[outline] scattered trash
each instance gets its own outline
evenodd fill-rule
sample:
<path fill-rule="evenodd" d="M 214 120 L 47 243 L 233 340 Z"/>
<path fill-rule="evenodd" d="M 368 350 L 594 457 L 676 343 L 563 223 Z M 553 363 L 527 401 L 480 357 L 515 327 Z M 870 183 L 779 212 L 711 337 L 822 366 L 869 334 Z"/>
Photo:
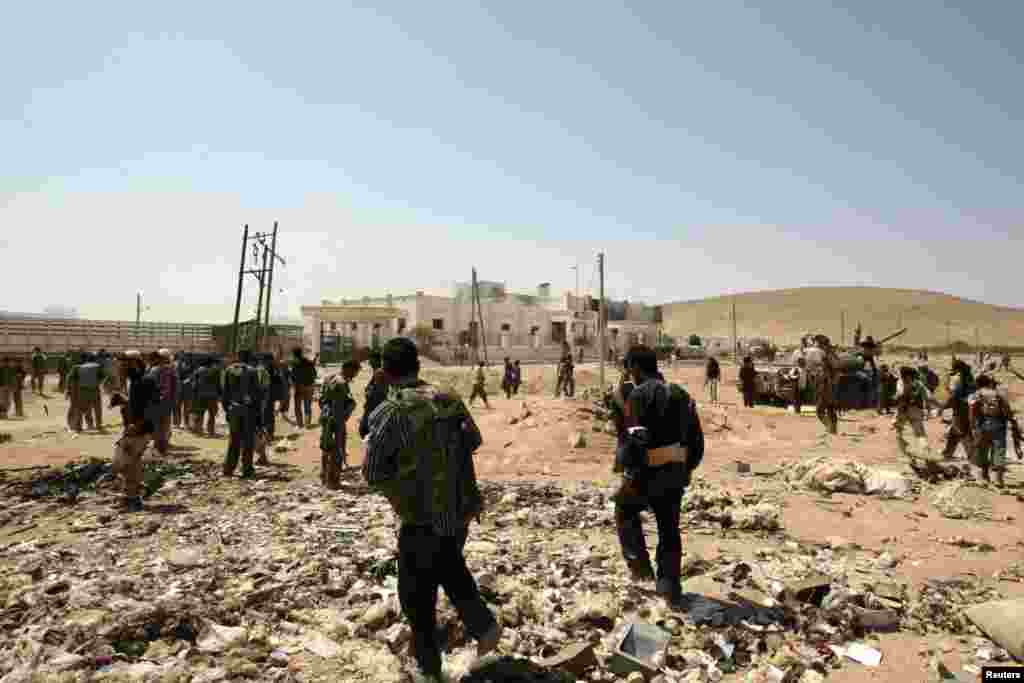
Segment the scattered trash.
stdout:
<path fill-rule="evenodd" d="M 966 610 L 966 617 L 977 626 L 996 643 L 1019 660 L 1024 660 L 1024 630 L 1021 626 L 1024 622 L 1024 599 L 990 602 L 974 606 Z"/>

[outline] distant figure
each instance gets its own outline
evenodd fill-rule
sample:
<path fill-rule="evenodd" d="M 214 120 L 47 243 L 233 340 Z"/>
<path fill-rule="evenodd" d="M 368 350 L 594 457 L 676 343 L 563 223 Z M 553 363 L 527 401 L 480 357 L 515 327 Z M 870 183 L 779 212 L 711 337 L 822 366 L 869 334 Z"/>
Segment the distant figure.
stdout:
<path fill-rule="evenodd" d="M 924 425 L 924 415 L 928 404 L 929 396 L 926 388 L 912 368 L 904 366 L 900 371 L 900 380 L 897 386 L 896 398 L 897 416 L 894 424 L 898 450 L 905 456 L 910 455 L 907 448 L 908 445 L 904 437 L 904 429 L 908 424 L 911 428 L 914 435 L 922 445 L 923 450 L 927 451 L 927 436 Z"/>
<path fill-rule="evenodd" d="M 47 357 L 38 346 L 33 349 L 31 360 L 32 375 L 31 382 L 31 388 L 34 393 L 43 394 L 45 381 Z"/>
<path fill-rule="evenodd" d="M 992 377 L 983 375 L 977 379 L 978 391 L 969 399 L 971 408 L 971 419 L 976 436 L 976 463 L 979 467 L 983 480 L 990 481 L 990 471 L 994 472 L 997 486 L 1001 489 L 1005 484 L 1005 471 L 1007 463 L 1007 428 L 1012 428 L 1016 453 L 1021 459 L 1021 433 L 1012 409 L 1008 401 L 996 391 Z"/>
<path fill-rule="evenodd" d="M 755 404 L 755 400 L 757 373 L 752 360 L 751 356 L 745 356 L 739 372 L 740 385 L 743 398 L 744 406 L 748 408 L 753 408 Z"/>
<path fill-rule="evenodd" d="M 505 393 L 507 399 L 510 399 L 513 393 L 513 389 L 515 382 L 515 369 L 511 362 L 509 357 L 504 357 L 504 373 L 502 383 L 502 389 Z"/>
<path fill-rule="evenodd" d="M 574 394 L 574 379 L 573 375 L 574 371 L 573 360 L 570 347 L 567 342 L 563 342 L 563 349 L 561 358 L 558 366 L 556 379 L 555 398 L 560 398 L 563 394 L 567 397 L 572 397 Z"/>
<path fill-rule="evenodd" d="M 866 365 L 870 365 L 873 374 L 877 374 L 877 367 L 875 362 L 875 358 L 878 348 L 872 336 L 868 335 L 866 339 L 860 343 L 863 357 Z"/>
<path fill-rule="evenodd" d="M 1006 371 L 1010 370 L 1011 364 L 1011 358 L 1009 353 L 1004 353 L 1001 358 L 1001 369 Z"/>
<path fill-rule="evenodd" d="M 952 458 L 958 445 L 962 443 L 969 460 L 974 462 L 974 449 L 973 430 L 971 426 L 968 401 L 968 397 L 975 392 L 976 387 L 974 377 L 969 366 L 963 360 L 954 361 L 950 372 L 949 387 L 949 399 L 941 406 L 941 410 L 952 409 L 953 417 L 946 434 L 946 443 L 943 452 L 944 457 L 948 459 Z"/>
<path fill-rule="evenodd" d="M 797 360 L 797 365 L 789 371 L 788 377 L 793 382 L 794 386 L 793 392 L 794 396 L 793 405 L 795 414 L 801 414 L 803 398 L 807 387 L 808 378 L 805 359 L 801 357 Z"/>
<path fill-rule="evenodd" d="M 879 381 L 878 406 L 877 411 L 879 415 L 887 415 L 892 414 L 892 408 L 896 395 L 898 379 L 891 371 L 887 364 L 882 364 L 880 368 Z"/>
<path fill-rule="evenodd" d="M 315 364 L 308 359 L 304 357 L 302 347 L 295 347 L 293 351 L 293 359 L 291 365 L 292 380 L 294 385 L 294 407 L 296 426 L 300 428 L 304 428 L 311 425 L 312 415 L 312 400 L 317 377 L 317 370 Z"/>
<path fill-rule="evenodd" d="M 823 335 L 818 335 L 815 339 L 815 346 L 813 350 L 820 352 L 820 366 L 815 376 L 815 393 L 817 401 L 816 411 L 819 419 L 826 428 L 829 434 L 834 435 L 838 433 L 838 403 L 836 394 L 837 386 L 837 358 L 829 339 Z"/>
<path fill-rule="evenodd" d="M 513 364 L 513 384 L 512 391 L 513 395 L 517 395 L 522 382 L 522 374 L 520 361 L 516 360 Z"/>
<path fill-rule="evenodd" d="M 709 395 L 712 404 L 717 406 L 718 400 L 718 391 L 721 374 L 719 362 L 713 357 L 709 357 L 706 364 L 705 373 L 705 387 Z"/>
<path fill-rule="evenodd" d="M 475 373 L 475 378 L 474 385 L 468 403 L 471 408 L 475 399 L 479 397 L 483 400 L 485 407 L 490 408 L 486 391 L 486 376 L 484 371 L 485 365 L 481 360 Z"/>
<path fill-rule="evenodd" d="M 584 357 L 584 348 L 581 344 L 578 348 L 578 354 L 577 362 L 581 364 L 583 363 Z"/>
<path fill-rule="evenodd" d="M 325 380 L 320 398 L 321 452 L 321 482 L 328 490 L 336 490 L 340 488 L 340 473 L 347 463 L 346 450 L 346 422 L 354 410 L 356 405 L 350 389 L 351 381 L 359 374 L 360 366 L 359 361 L 349 360 L 344 363 L 340 375 L 332 375 Z"/>

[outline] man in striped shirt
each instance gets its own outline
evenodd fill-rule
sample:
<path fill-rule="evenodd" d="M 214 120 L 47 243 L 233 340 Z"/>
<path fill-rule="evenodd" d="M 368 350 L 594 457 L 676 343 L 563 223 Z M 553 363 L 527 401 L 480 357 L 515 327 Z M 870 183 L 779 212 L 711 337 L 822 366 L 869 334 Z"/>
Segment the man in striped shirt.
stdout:
<path fill-rule="evenodd" d="M 476 582 L 467 568 L 463 552 L 470 520 L 482 514 L 482 500 L 476 480 L 472 454 L 482 443 L 480 432 L 459 396 L 442 392 L 417 378 L 420 367 L 417 348 L 411 340 L 399 337 L 388 341 L 382 349 L 383 378 L 390 389 L 388 396 L 371 414 L 363 474 L 370 486 L 387 497 L 401 522 L 398 542 L 399 560 L 398 592 L 402 608 L 412 627 L 414 656 L 422 674 L 441 678 L 441 656 L 436 637 L 436 610 L 437 588 L 441 585 L 463 619 L 467 631 L 477 639 L 479 656 L 494 650 L 500 638 L 500 627 L 479 594 Z"/>

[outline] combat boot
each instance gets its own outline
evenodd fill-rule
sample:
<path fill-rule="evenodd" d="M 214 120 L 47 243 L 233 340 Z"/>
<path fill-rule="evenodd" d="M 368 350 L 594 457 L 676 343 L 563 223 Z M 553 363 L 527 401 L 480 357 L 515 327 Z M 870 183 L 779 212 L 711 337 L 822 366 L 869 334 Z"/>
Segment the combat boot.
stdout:
<path fill-rule="evenodd" d="M 322 485 L 326 486 L 328 481 L 329 460 L 329 456 L 327 452 L 321 450 L 321 459 L 320 480 Z"/>
<path fill-rule="evenodd" d="M 122 512 L 131 513 L 142 512 L 144 509 L 141 497 L 137 496 L 129 497 L 124 498 L 120 507 Z"/>
<path fill-rule="evenodd" d="M 995 482 L 997 487 L 1001 489 L 1005 487 L 1005 472 L 1001 467 L 995 471 Z"/>
<path fill-rule="evenodd" d="M 340 487 L 340 476 L 339 465 L 333 456 L 328 458 L 327 463 L 327 468 L 325 478 L 325 485 L 328 490 L 338 490 Z"/>
<path fill-rule="evenodd" d="M 980 469 L 982 479 L 986 482 L 991 482 L 990 473 L 989 467 L 983 465 Z"/>
<path fill-rule="evenodd" d="M 635 560 L 627 563 L 632 581 L 639 583 L 644 583 L 654 581 L 655 575 L 653 568 L 649 560 Z"/>

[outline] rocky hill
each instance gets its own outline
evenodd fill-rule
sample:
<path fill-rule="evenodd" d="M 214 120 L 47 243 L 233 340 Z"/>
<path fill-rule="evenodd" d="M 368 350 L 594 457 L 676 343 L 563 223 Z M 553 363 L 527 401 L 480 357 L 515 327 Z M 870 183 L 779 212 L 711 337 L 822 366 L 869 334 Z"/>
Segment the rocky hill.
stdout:
<path fill-rule="evenodd" d="M 936 292 L 868 287 L 807 287 L 801 288 L 748 293 L 667 304 L 663 308 L 665 333 L 674 336 L 694 334 L 727 337 L 731 335 L 731 307 L 735 302 L 738 336 L 766 336 L 778 344 L 796 343 L 801 334 L 811 331 L 827 334 L 835 339 L 840 336 L 845 312 L 846 343 L 850 343 L 856 324 L 861 323 L 865 333 L 880 338 L 904 326 L 910 329 L 899 340 L 899 344 L 911 346 L 943 346 L 949 340 L 974 344 L 976 340 L 983 346 L 1024 346 L 1024 308 L 1000 307 Z"/>

